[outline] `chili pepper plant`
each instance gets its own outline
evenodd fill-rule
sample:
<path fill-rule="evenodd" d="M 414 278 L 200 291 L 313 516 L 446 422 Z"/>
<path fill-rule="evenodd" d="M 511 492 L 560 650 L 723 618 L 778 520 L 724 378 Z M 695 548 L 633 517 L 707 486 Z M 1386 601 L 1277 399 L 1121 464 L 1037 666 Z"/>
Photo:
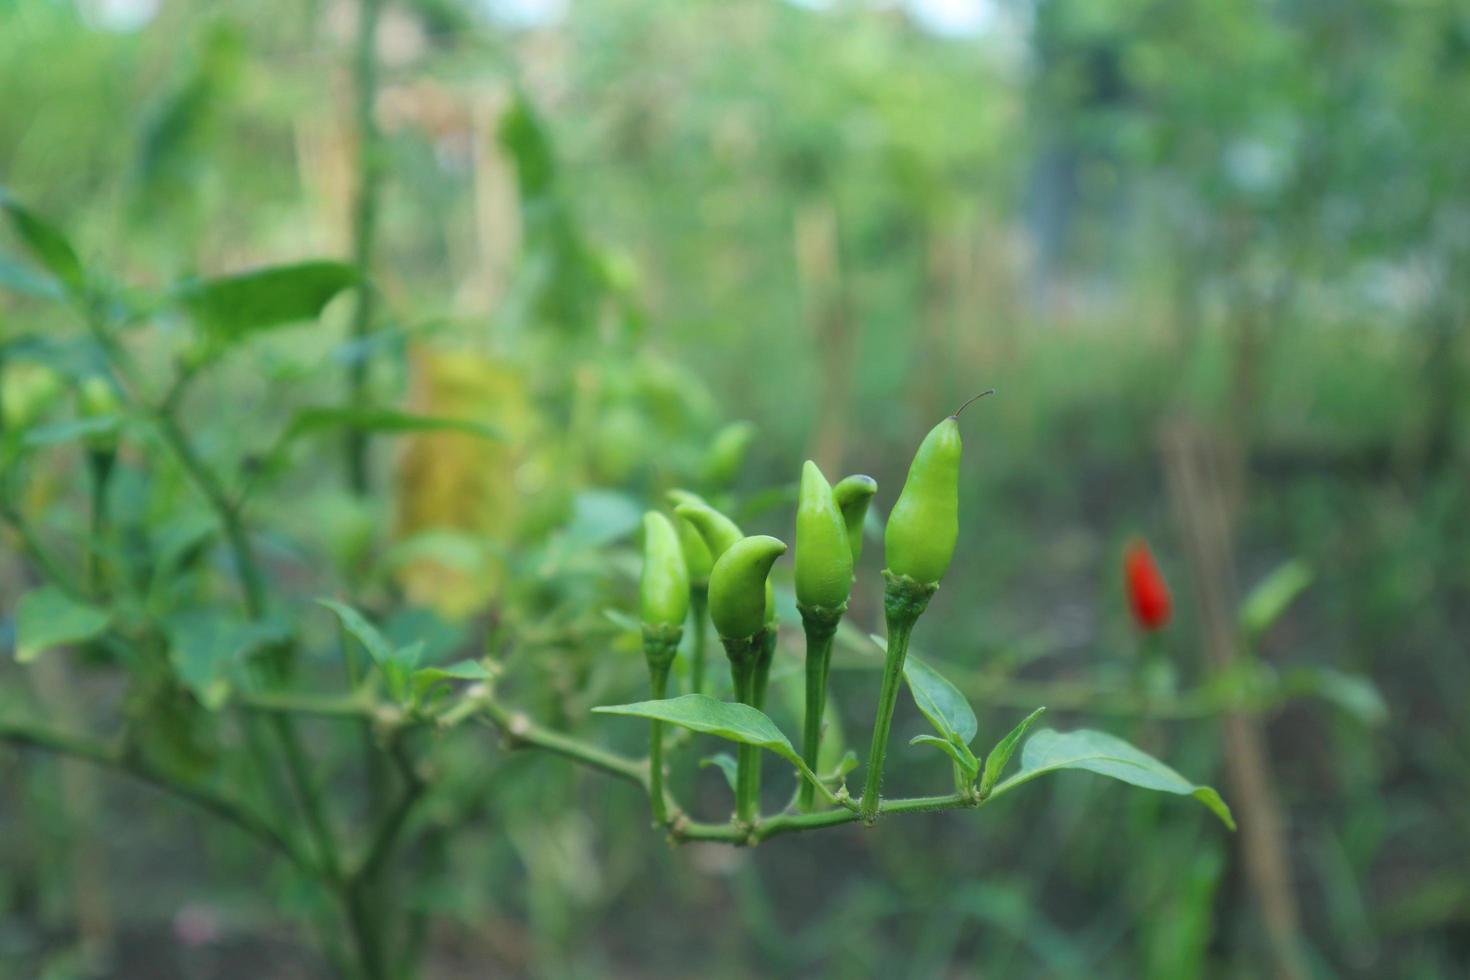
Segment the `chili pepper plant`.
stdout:
<path fill-rule="evenodd" d="M 85 653 L 87 669 L 122 677 L 122 707 L 68 727 L 9 691 L 0 701 L 0 740 L 85 760 L 144 781 L 245 834 L 332 898 L 336 911 L 320 925 L 326 950 L 344 974 L 378 980 L 415 973 L 415 928 L 395 886 L 402 856 L 431 829 L 416 819 L 440 789 L 433 754 L 448 735 L 481 722 L 498 730 L 504 745 L 600 772 L 645 794 L 654 825 L 672 842 L 705 841 L 741 846 L 852 824 L 876 828 L 915 811 L 978 810 L 1051 772 L 1083 769 L 1147 789 L 1194 797 L 1232 827 L 1231 812 L 1218 794 L 1111 734 L 1034 728 L 1044 706 L 981 741 L 977 716 L 957 687 L 908 650 L 926 609 L 945 590 L 966 587 L 947 578 L 962 517 L 960 410 L 940 421 L 921 441 L 883 531 L 881 672 L 871 691 L 871 741 L 867 753 L 824 765 L 830 658 L 854 589 L 879 589 L 854 571 L 884 488 L 860 473 L 831 482 L 810 460 L 800 467 L 793 548 L 770 534 L 748 534 L 719 504 L 691 490 L 674 490 L 644 517 L 638 615 L 649 699 L 595 707 L 605 739 L 580 738 L 505 696 L 506 664 L 488 641 L 482 654 L 447 663 L 426 658 L 424 640 L 404 640 L 382 625 L 388 609 L 367 610 L 342 595 L 301 595 L 281 556 L 268 554 L 275 512 L 257 504 L 257 492 L 289 470 L 295 443 L 330 428 L 363 433 L 443 429 L 495 440 L 490 425 L 364 404 L 310 406 L 296 413 L 264 455 L 225 462 L 201 445 L 208 435 L 185 408 L 189 394 L 247 340 L 282 323 L 315 319 L 339 293 L 368 289 L 354 266 L 325 261 L 279 266 L 147 292 L 123 288 L 85 267 L 61 231 L 14 199 L 3 208 L 37 268 L 20 286 L 68 309 L 76 330 L 63 338 L 23 336 L 5 346 L 5 368 L 29 361 L 57 366 L 77 401 L 71 418 L 38 424 L 18 398 L 0 430 L 0 518 L 34 581 L 9 601 L 17 661 L 28 666 L 66 647 Z M 188 522 L 161 524 L 141 551 L 112 547 L 120 532 L 109 508 L 121 470 L 149 467 L 175 474 L 202 509 Z M 24 501 L 46 458 L 71 446 L 83 464 L 63 477 L 86 485 L 91 505 L 83 528 L 38 527 Z M 696 811 L 669 760 L 697 744 L 691 732 L 734 743 L 728 807 Z M 373 792 L 367 808 L 347 807 L 334 791 L 336 767 L 302 735 L 308 720 L 358 728 Z M 884 771 L 936 749 L 949 760 L 953 781 L 919 797 L 884 794 Z M 803 724 L 794 742 L 764 710 L 772 671 L 781 662 L 801 663 Z M 905 687 L 933 729 L 897 752 L 890 747 L 893 713 Z M 1146 560 L 1129 558 L 1135 607 L 1151 626 L 1168 614 Z M 800 637 L 781 623 L 771 574 L 792 550 Z M 751 436 L 737 424 L 716 437 L 705 468 L 728 480 Z M 646 752 L 618 750 L 625 718 L 647 725 Z M 308 627 L 330 617 L 340 626 L 340 646 L 322 652 Z M 335 684 L 313 667 L 325 658 L 341 663 Z M 451 833 L 480 834 L 474 820 L 448 824 Z M 181 596 L 208 616 L 180 617 Z M 778 805 L 761 788 L 782 784 Z"/>

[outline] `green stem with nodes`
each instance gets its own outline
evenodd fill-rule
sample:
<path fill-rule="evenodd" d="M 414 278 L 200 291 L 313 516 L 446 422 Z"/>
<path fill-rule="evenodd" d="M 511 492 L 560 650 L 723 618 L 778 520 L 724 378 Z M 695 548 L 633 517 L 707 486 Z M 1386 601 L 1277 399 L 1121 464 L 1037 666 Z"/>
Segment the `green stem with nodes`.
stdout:
<path fill-rule="evenodd" d="M 119 770 L 193 804 L 232 824 L 279 852 L 305 873 L 315 872 L 311 860 L 301 852 L 292 839 L 251 808 L 245 801 L 232 798 L 210 787 L 186 781 L 157 769 L 145 759 L 122 748 L 82 736 L 54 730 L 26 722 L 0 720 L 0 741 L 34 747 Z"/>
<path fill-rule="evenodd" d="M 802 746 L 802 758 L 813 772 L 818 771 L 818 766 L 831 653 L 836 630 L 844 611 L 805 606 L 800 608 L 806 641 L 806 666 L 805 709 Z M 798 806 L 803 811 L 811 811 L 815 804 L 816 787 L 804 780 L 799 789 Z"/>
<path fill-rule="evenodd" d="M 692 630 L 690 652 L 690 689 L 692 693 L 704 693 L 707 631 L 707 614 L 708 594 L 707 587 L 693 586 L 690 593 L 690 607 L 692 623 Z"/>
<path fill-rule="evenodd" d="M 880 794 L 887 745 L 911 633 L 917 620 L 924 610 L 937 587 L 937 583 L 923 584 L 903 576 L 896 576 L 885 570 L 886 583 L 884 601 L 887 632 L 887 653 L 860 811 L 863 822 L 870 824 L 875 822 L 880 810 Z"/>

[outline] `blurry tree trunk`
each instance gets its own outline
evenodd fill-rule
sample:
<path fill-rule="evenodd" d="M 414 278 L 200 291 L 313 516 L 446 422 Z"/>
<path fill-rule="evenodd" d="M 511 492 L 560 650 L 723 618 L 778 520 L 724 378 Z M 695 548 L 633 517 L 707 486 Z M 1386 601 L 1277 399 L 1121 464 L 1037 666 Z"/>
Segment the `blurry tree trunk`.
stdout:
<path fill-rule="evenodd" d="M 1239 438 L 1223 439 L 1184 421 L 1164 433 L 1164 458 L 1169 495 L 1184 545 L 1199 608 L 1202 637 L 1211 673 L 1228 674 L 1240 653 L 1240 638 L 1235 619 L 1239 600 L 1232 548 L 1232 506 L 1227 474 L 1241 465 L 1221 458 L 1238 451 Z M 1237 811 L 1248 882 L 1255 895 L 1270 944 L 1275 976 L 1292 980 L 1308 977 L 1299 943 L 1299 910 L 1293 887 L 1283 819 L 1272 781 L 1267 744 L 1259 718 L 1242 712 L 1228 712 L 1224 718 L 1227 775 L 1231 801 Z"/>
<path fill-rule="evenodd" d="M 826 473 L 833 474 L 841 468 L 847 441 L 855 347 L 855 337 L 840 263 L 838 219 L 831 201 L 825 198 L 803 204 L 796 213 L 794 231 L 796 263 L 806 325 L 818 354 L 821 376 L 817 418 L 811 456 Z"/>

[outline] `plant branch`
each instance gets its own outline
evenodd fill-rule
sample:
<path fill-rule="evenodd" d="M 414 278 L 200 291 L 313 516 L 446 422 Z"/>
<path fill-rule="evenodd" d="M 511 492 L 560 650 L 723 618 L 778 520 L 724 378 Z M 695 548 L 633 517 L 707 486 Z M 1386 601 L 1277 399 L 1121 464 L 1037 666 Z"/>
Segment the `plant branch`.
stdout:
<path fill-rule="evenodd" d="M 120 771 L 191 803 L 234 825 L 282 854 L 304 872 L 312 873 L 316 870 L 310 860 L 297 849 L 293 842 L 242 801 L 199 785 L 181 780 L 157 769 L 142 759 L 98 740 L 17 721 L 0 720 L 0 741 L 42 749 Z"/>

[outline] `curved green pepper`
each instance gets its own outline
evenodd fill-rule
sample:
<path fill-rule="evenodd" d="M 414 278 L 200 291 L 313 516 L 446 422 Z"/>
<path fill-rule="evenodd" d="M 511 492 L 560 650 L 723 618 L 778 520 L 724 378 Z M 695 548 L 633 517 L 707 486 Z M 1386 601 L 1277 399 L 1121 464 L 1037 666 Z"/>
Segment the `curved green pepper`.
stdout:
<path fill-rule="evenodd" d="M 877 490 L 877 482 L 870 476 L 855 473 L 840 480 L 832 489 L 834 500 L 840 510 L 846 527 L 853 564 L 857 563 L 862 553 L 864 525 L 869 506 Z"/>
<path fill-rule="evenodd" d="M 775 604 L 767 601 L 767 578 L 774 561 L 787 550 L 786 544 L 773 537 L 758 535 L 743 538 L 731 545 L 716 561 L 711 573 L 709 595 L 711 618 L 720 636 L 726 638 L 748 638 L 762 631 L 767 621 L 768 608 Z"/>
<path fill-rule="evenodd" d="M 703 539 L 712 558 L 716 561 L 734 544 L 745 536 L 738 525 L 726 516 L 695 495 L 681 492 L 677 499 L 681 500 L 675 508 L 675 514 L 692 524 Z"/>

